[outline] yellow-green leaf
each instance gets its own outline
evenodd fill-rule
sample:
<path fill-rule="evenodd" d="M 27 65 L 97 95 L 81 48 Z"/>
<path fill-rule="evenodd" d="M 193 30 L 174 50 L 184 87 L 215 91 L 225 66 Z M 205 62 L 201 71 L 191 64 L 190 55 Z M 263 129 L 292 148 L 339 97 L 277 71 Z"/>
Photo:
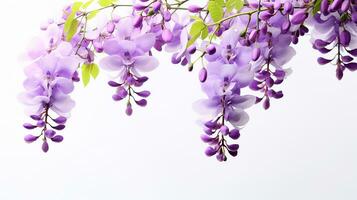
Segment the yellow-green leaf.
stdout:
<path fill-rule="evenodd" d="M 88 1 L 82 5 L 82 7 L 83 9 L 87 9 L 94 1 L 95 0 L 90 0 Z"/>
<path fill-rule="evenodd" d="M 223 10 L 223 6 L 218 2 L 211 0 L 210 2 L 209 0 L 208 6 L 208 10 L 213 21 L 216 22 L 217 22 L 223 18 L 223 14 L 224 14 Z"/>
<path fill-rule="evenodd" d="M 98 10 L 93 11 L 89 12 L 87 16 L 87 20 L 93 19 L 100 11 Z"/>
<path fill-rule="evenodd" d="M 77 19 L 73 19 L 75 20 L 72 20 L 72 22 L 68 31 L 67 30 L 66 40 L 69 41 L 70 41 L 77 32 L 78 26 L 79 23 Z"/>
<path fill-rule="evenodd" d="M 196 35 L 191 36 L 190 40 L 188 41 L 186 49 L 187 48 L 191 46 L 191 45 L 195 43 L 195 41 L 199 38 L 200 34 Z"/>
<path fill-rule="evenodd" d="M 239 11 L 243 8 L 244 4 L 244 1 L 242 0 L 227 0 L 226 7 L 228 12 L 230 12 L 234 9 L 237 9 L 235 10 Z"/>
<path fill-rule="evenodd" d="M 84 4 L 81 2 L 74 2 L 71 8 L 71 14 L 68 16 L 64 25 L 64 32 L 67 33 L 70 29 L 72 25 L 74 18 L 75 20 L 76 14 L 79 11 L 80 7 Z"/>
<path fill-rule="evenodd" d="M 82 81 L 85 87 L 86 86 L 89 84 L 90 80 L 91 73 L 90 72 L 90 66 L 87 64 L 83 64 L 82 67 Z"/>
<path fill-rule="evenodd" d="M 202 30 L 205 26 L 204 22 L 200 20 L 195 21 L 192 25 L 190 30 L 190 34 L 191 36 L 195 35 L 200 34 Z"/>
<path fill-rule="evenodd" d="M 206 25 L 202 30 L 201 34 L 201 38 L 202 40 L 206 39 L 209 33 L 208 27 Z"/>
<path fill-rule="evenodd" d="M 100 71 L 98 65 L 94 63 L 92 63 L 90 69 L 91 67 L 91 74 L 94 79 L 96 79 L 99 74 Z"/>
<path fill-rule="evenodd" d="M 103 7 L 106 7 L 111 5 L 117 2 L 117 0 L 98 0 L 98 4 Z"/>
<path fill-rule="evenodd" d="M 187 47 L 191 46 L 201 35 L 202 31 L 206 28 L 207 28 L 204 22 L 200 19 L 198 20 L 196 20 L 192 25 L 190 30 L 190 34 L 191 38 L 190 39 L 188 42 Z"/>

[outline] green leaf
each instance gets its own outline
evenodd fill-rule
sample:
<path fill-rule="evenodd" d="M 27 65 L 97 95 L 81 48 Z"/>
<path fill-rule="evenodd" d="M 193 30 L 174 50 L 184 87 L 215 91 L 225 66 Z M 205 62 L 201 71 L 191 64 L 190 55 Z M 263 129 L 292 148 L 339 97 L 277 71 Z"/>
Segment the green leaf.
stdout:
<path fill-rule="evenodd" d="M 90 74 L 91 76 L 90 70 L 90 66 L 87 64 L 83 64 L 82 67 L 82 81 L 85 87 L 86 86 L 89 84 L 90 80 Z"/>
<path fill-rule="evenodd" d="M 234 9 L 237 9 L 235 10 L 239 11 L 243 8 L 244 4 L 244 1 L 242 0 L 227 0 L 226 7 L 228 12 L 230 12 Z"/>
<path fill-rule="evenodd" d="M 72 6 L 72 10 L 71 8 L 72 12 L 72 14 L 75 14 L 78 10 L 79 12 L 79 10 L 83 4 L 83 2 L 77 1 L 78 2 L 74 2 Z"/>
<path fill-rule="evenodd" d="M 83 64 L 82 67 L 82 79 L 84 86 L 87 86 L 89 84 L 90 80 L 90 79 L 92 76 L 94 80 L 95 79 L 98 77 L 100 71 L 98 65 L 94 63 L 91 63 L 87 64 Z"/>
<path fill-rule="evenodd" d="M 212 0 L 210 1 L 214 1 L 223 8 L 225 5 L 225 1 L 223 0 Z"/>
<path fill-rule="evenodd" d="M 95 0 L 90 0 L 88 1 L 82 5 L 82 7 L 83 9 L 87 9 L 94 1 Z"/>
<path fill-rule="evenodd" d="M 196 21 L 200 21 L 201 19 L 201 21 L 203 20 L 199 17 L 195 15 L 191 16 L 190 17 Z"/>
<path fill-rule="evenodd" d="M 191 27 L 190 31 L 190 35 L 193 36 L 198 34 L 199 36 L 201 33 L 201 32 L 205 26 L 206 26 L 202 20 L 198 20 L 194 22 Z"/>
<path fill-rule="evenodd" d="M 206 39 L 209 33 L 208 27 L 206 26 L 202 29 L 201 34 L 201 38 L 202 40 Z"/>
<path fill-rule="evenodd" d="M 92 63 L 90 69 L 91 67 L 91 74 L 94 79 L 96 79 L 99 74 L 100 71 L 98 65 L 94 63 Z"/>
<path fill-rule="evenodd" d="M 196 20 L 192 25 L 190 30 L 190 34 L 191 38 L 190 39 L 188 42 L 187 47 L 191 46 L 201 35 L 202 31 L 206 28 L 207 28 L 205 24 L 202 20 L 203 19 L 198 19 L 200 20 Z"/>
<path fill-rule="evenodd" d="M 244 7 L 244 0 L 238 0 L 237 5 L 236 3 L 235 8 L 238 12 L 239 11 Z"/>
<path fill-rule="evenodd" d="M 187 44 L 186 48 L 190 47 L 193 43 L 194 44 L 195 41 L 199 38 L 200 34 L 192 36 L 191 37 Z"/>
<path fill-rule="evenodd" d="M 96 10 L 89 12 L 87 16 L 87 20 L 91 20 L 92 19 L 100 12 L 99 10 Z"/>
<path fill-rule="evenodd" d="M 67 32 L 66 39 L 67 41 L 71 41 L 71 40 L 76 33 L 77 33 L 78 25 L 79 24 L 78 20 L 74 19 L 73 21 L 72 19 L 72 22 L 68 31 Z"/>
<path fill-rule="evenodd" d="M 76 14 L 79 11 L 80 7 L 84 4 L 81 2 L 74 2 L 71 9 L 71 14 L 68 16 L 64 25 L 64 32 L 67 34 L 69 31 L 73 23 L 73 20 L 75 20 Z"/>
<path fill-rule="evenodd" d="M 211 0 L 210 2 L 209 0 L 208 6 L 208 10 L 213 21 L 216 22 L 217 22 L 223 18 L 223 6 L 217 1 L 215 1 Z"/>
<path fill-rule="evenodd" d="M 117 0 L 98 0 L 98 4 L 103 7 L 111 6 L 113 4 L 117 2 Z"/>
<path fill-rule="evenodd" d="M 312 13 L 313 13 L 313 15 L 317 14 L 320 10 L 322 0 L 319 0 L 315 1 L 315 2 Z"/>

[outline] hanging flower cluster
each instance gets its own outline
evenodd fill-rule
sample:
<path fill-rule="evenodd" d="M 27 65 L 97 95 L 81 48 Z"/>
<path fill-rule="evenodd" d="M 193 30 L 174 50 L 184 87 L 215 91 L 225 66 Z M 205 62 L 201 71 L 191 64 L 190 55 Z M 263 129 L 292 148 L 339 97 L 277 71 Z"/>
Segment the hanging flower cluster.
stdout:
<path fill-rule="evenodd" d="M 148 79 L 149 72 L 160 65 L 155 55 L 162 51 L 170 52 L 172 64 L 186 66 L 189 71 L 198 71 L 198 81 L 207 97 L 194 103 L 196 110 L 208 118 L 202 121 L 203 133 L 201 138 L 208 146 L 205 152 L 207 156 L 214 156 L 220 161 L 226 161 L 228 155 L 237 156 L 239 147 L 236 141 L 249 119 L 246 109 L 260 103 L 264 109 L 270 109 L 272 100 L 284 97 L 283 92 L 277 88 L 292 71 L 286 66 L 296 53 L 293 46 L 299 42 L 299 38 L 307 34 L 310 26 L 313 48 L 326 55 L 317 59 L 318 63 L 324 65 L 329 63 L 335 65 L 337 78 L 342 79 L 345 69 L 352 71 L 357 70 L 357 64 L 354 57 L 357 56 L 356 38 L 357 30 L 357 0 L 210 0 L 199 5 L 194 5 L 188 0 L 137 0 L 128 4 L 114 0 L 90 0 L 86 2 L 76 2 L 64 8 L 62 16 L 55 20 L 50 20 L 41 27 L 41 35 L 32 41 L 26 54 L 30 63 L 25 69 L 26 79 L 24 83 L 25 91 L 20 96 L 32 121 L 23 125 L 27 129 L 41 129 L 35 134 L 25 135 L 25 141 L 31 143 L 41 139 L 43 152 L 49 151 L 49 141 L 60 143 L 64 137 L 56 133 L 64 128 L 68 117 L 75 104 L 70 95 L 74 88 L 74 83 L 81 80 L 86 87 L 92 78 L 96 79 L 101 69 L 114 74 L 107 84 L 114 89 L 113 101 L 125 101 L 126 106 L 125 113 L 132 116 L 135 106 L 144 107 L 148 104 L 147 98 L 151 95 L 150 91 L 141 88 Z M 127 8 L 130 12 L 121 12 L 119 8 Z"/>

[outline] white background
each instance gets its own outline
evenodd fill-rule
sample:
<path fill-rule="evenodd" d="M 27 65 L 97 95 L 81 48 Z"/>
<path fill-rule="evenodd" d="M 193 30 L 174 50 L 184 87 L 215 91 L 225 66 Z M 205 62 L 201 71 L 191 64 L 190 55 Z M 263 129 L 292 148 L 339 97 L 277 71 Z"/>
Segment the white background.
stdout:
<path fill-rule="evenodd" d="M 321 67 L 315 63 L 317 55 L 306 38 L 296 48 L 299 54 L 287 65 L 295 71 L 286 81 L 283 87 L 286 96 L 281 100 L 273 102 L 271 110 L 265 111 L 259 106 L 249 110 L 251 120 L 244 130 L 239 142 L 241 146 L 238 158 L 232 159 L 225 163 L 219 163 L 213 158 L 207 158 L 203 153 L 205 146 L 200 140 L 201 128 L 195 124 L 199 117 L 192 109 L 192 103 L 203 97 L 195 73 L 189 73 L 183 68 L 171 65 L 167 54 L 160 55 L 161 66 L 150 75 L 150 80 L 145 87 L 152 91 L 148 107 L 135 109 L 133 118 L 125 117 L 123 104 L 112 102 L 111 97 L 113 90 L 106 85 L 107 77 L 103 72 L 97 81 L 85 89 L 79 84 L 72 97 L 78 102 L 64 132 L 65 138 L 64 143 L 51 145 L 48 154 L 41 153 L 40 143 L 30 144 L 23 143 L 23 136 L 28 133 L 21 125 L 29 119 L 23 113 L 23 107 L 16 99 L 17 94 L 22 91 L 23 65 L 18 59 L 29 39 L 37 34 L 40 23 L 50 17 L 58 14 L 67 1 L 63 0 L 22 0 L 1 2 L 0 23 L 0 45 L 0 89 L 1 93 L 0 116 L 0 200 L 89 200 L 104 199 L 143 200 L 200 199 L 211 200 L 221 198 L 227 200 L 315 200 L 319 199 L 330 200 L 340 199 L 349 200 L 357 200 L 357 94 L 357 74 L 347 73 L 342 81 L 336 81 L 333 66 Z"/>

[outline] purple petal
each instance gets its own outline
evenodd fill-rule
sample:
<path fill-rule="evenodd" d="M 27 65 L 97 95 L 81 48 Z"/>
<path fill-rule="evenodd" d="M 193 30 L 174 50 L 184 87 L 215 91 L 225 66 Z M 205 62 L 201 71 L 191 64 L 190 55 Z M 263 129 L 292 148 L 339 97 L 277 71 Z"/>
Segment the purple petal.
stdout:
<path fill-rule="evenodd" d="M 154 70 L 159 64 L 158 60 L 155 58 L 151 56 L 137 56 L 139 57 L 135 57 L 135 69 L 136 69 L 143 72 L 148 72 Z"/>
<path fill-rule="evenodd" d="M 122 69 L 124 65 L 121 57 L 117 55 L 112 55 L 104 58 L 100 61 L 100 65 L 104 70 L 113 71 L 118 71 Z"/>

